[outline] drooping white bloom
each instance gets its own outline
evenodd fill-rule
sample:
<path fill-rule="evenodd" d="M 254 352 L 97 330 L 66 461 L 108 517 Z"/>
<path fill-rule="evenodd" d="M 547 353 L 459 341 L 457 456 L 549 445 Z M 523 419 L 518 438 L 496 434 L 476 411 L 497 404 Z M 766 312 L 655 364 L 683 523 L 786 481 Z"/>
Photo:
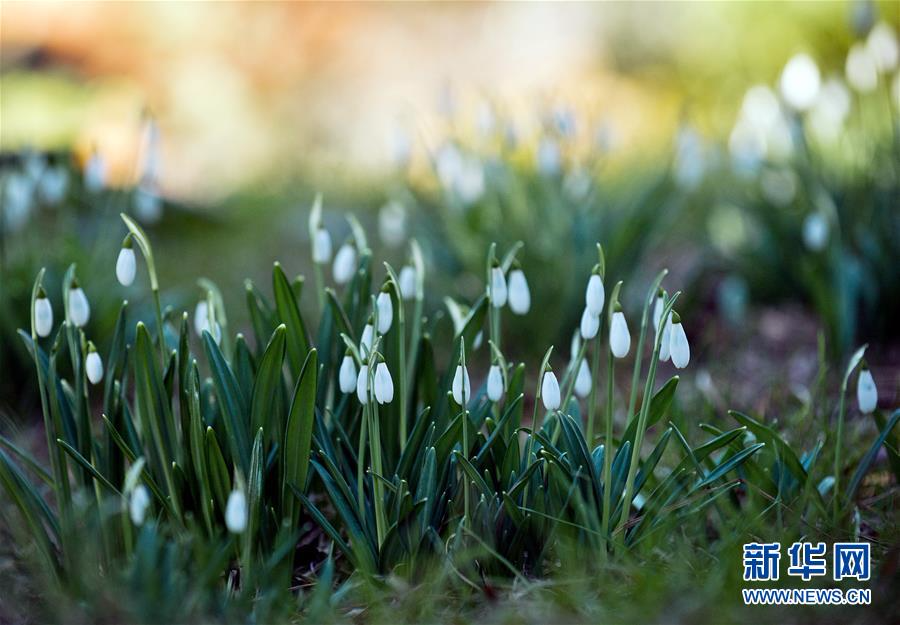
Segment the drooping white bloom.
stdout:
<path fill-rule="evenodd" d="M 546 371 L 543 376 L 542 381 L 541 393 L 543 404 L 546 410 L 557 410 L 561 404 L 560 388 L 555 374 L 551 371 Z"/>
<path fill-rule="evenodd" d="M 360 342 L 360 352 L 363 358 L 368 358 L 368 355 L 372 347 L 374 338 L 374 328 L 371 321 L 365 325 Z"/>
<path fill-rule="evenodd" d="M 677 368 L 681 369 L 688 365 L 690 358 L 690 353 L 689 344 L 682 324 L 680 318 L 675 314 L 672 319 L 669 335 L 670 346 L 669 350 L 673 365 Z"/>
<path fill-rule="evenodd" d="M 344 243 L 339 249 L 334 259 L 333 266 L 333 276 L 336 283 L 342 285 L 348 283 L 353 276 L 356 269 L 357 260 L 355 247 L 350 243 Z"/>
<path fill-rule="evenodd" d="M 659 358 L 661 362 L 669 361 L 670 357 L 670 341 L 672 321 L 672 315 L 671 312 L 663 323 L 662 337 L 661 335 Z"/>
<path fill-rule="evenodd" d="M 375 374 L 374 383 L 374 391 L 375 397 L 379 404 L 384 404 L 389 403 L 393 400 L 394 394 L 394 388 L 392 378 L 385 362 L 378 362 Z"/>
<path fill-rule="evenodd" d="M 393 307 L 391 298 L 389 293 L 383 290 L 379 294 L 376 300 L 376 304 L 378 312 L 378 330 L 380 334 L 386 334 L 389 330 L 392 324 L 393 318 Z"/>
<path fill-rule="evenodd" d="M 208 309 L 208 304 L 206 300 L 199 300 L 195 308 L 194 317 L 194 328 L 198 336 L 202 336 L 203 331 L 207 329 L 209 324 Z"/>
<path fill-rule="evenodd" d="M 467 368 L 459 364 L 456 369 L 452 383 L 452 394 L 455 402 L 464 407 L 471 398 L 471 389 L 470 380 Z"/>
<path fill-rule="evenodd" d="M 821 251 L 827 243 L 829 234 L 829 229 L 827 219 L 818 211 L 810 213 L 805 219 L 802 228 L 802 234 L 804 243 L 807 248 L 812 251 Z"/>
<path fill-rule="evenodd" d="M 143 524 L 145 520 L 147 511 L 151 502 L 149 493 L 146 487 L 142 484 L 138 484 L 134 489 L 129 498 L 129 515 L 133 524 L 139 526 Z"/>
<path fill-rule="evenodd" d="M 332 257 L 332 241 L 329 233 L 325 228 L 320 226 L 316 230 L 312 243 L 312 252 L 313 262 L 317 264 L 326 264 L 330 262 Z"/>
<path fill-rule="evenodd" d="M 900 56 L 900 48 L 898 45 L 897 37 L 890 25 L 885 22 L 880 22 L 873 27 L 868 36 L 866 45 L 878 68 L 882 72 L 886 72 L 890 71 L 896 67 Z"/>
<path fill-rule="evenodd" d="M 800 53 L 791 58 L 785 66 L 780 79 L 780 90 L 785 101 L 793 108 L 801 111 L 806 110 L 813 105 L 818 94 L 821 80 L 819 68 L 815 62 L 808 54 Z"/>
<path fill-rule="evenodd" d="M 360 403 L 364 405 L 368 403 L 369 399 L 369 389 L 368 366 L 364 364 L 360 368 L 356 381 L 357 396 Z"/>
<path fill-rule="evenodd" d="M 227 501 L 225 513 L 225 521 L 228 531 L 235 534 L 243 533 L 246 529 L 248 520 L 248 509 L 246 497 L 242 490 L 236 489 L 231 492 Z"/>
<path fill-rule="evenodd" d="M 398 278 L 401 297 L 405 300 L 411 300 L 415 298 L 416 294 L 416 287 L 417 277 L 415 268 L 410 265 L 406 265 L 401 268 Z"/>
<path fill-rule="evenodd" d="M 592 386 L 592 378 L 590 370 L 584 357 L 581 361 L 577 374 L 574 387 L 574 391 L 577 396 L 581 398 L 587 397 L 591 390 Z"/>
<path fill-rule="evenodd" d="M 870 92 L 876 88 L 878 83 L 878 68 L 876 60 L 865 45 L 861 44 L 855 44 L 848 53 L 845 66 L 846 77 L 849 84 L 858 91 L 863 93 Z"/>
<path fill-rule="evenodd" d="M 513 313 L 520 315 L 524 315 L 529 312 L 531 303 L 530 290 L 524 273 L 521 269 L 515 268 L 509 273 L 508 290 L 508 294 L 509 306 Z"/>
<path fill-rule="evenodd" d="M 106 183 L 106 164 L 101 154 L 96 150 L 94 150 L 85 165 L 83 176 L 84 176 L 84 186 L 90 192 L 94 193 L 103 189 Z"/>
<path fill-rule="evenodd" d="M 875 410 L 877 403 L 877 388 L 870 370 L 864 365 L 859 374 L 857 388 L 857 399 L 860 411 L 865 414 L 869 414 Z"/>
<path fill-rule="evenodd" d="M 493 307 L 500 308 L 506 304 L 508 295 L 507 285 L 503 270 L 500 266 L 495 266 L 491 268 L 490 277 L 490 296 Z"/>
<path fill-rule="evenodd" d="M 70 320 L 77 326 L 82 327 L 88 322 L 90 315 L 90 305 L 82 288 L 73 282 L 69 290 L 68 299 Z"/>
<path fill-rule="evenodd" d="M 500 400 L 504 391 L 504 385 L 503 376 L 499 366 L 493 364 L 490 368 L 487 380 L 487 396 L 491 401 L 496 402 Z"/>
<path fill-rule="evenodd" d="M 655 332 L 659 332 L 662 315 L 664 308 L 664 296 L 661 288 L 658 292 L 654 302 L 652 317 L 653 325 Z"/>
<path fill-rule="evenodd" d="M 593 273 L 589 279 L 585 294 L 585 301 L 587 310 L 593 315 L 598 315 L 602 312 L 605 299 L 605 290 L 601 276 L 597 273 Z"/>
<path fill-rule="evenodd" d="M 600 325 L 600 316 L 592 313 L 588 308 L 585 308 L 581 317 L 580 328 L 581 337 L 586 340 L 590 340 L 596 336 Z"/>
<path fill-rule="evenodd" d="M 35 329 L 38 336 L 45 337 L 49 335 L 52 329 L 53 323 L 53 313 L 51 304 L 41 288 L 38 298 L 35 301 Z"/>
<path fill-rule="evenodd" d="M 129 238 L 123 245 L 118 256 L 116 266 L 116 275 L 120 284 L 127 287 L 133 283 L 136 273 L 136 257 Z"/>
<path fill-rule="evenodd" d="M 357 373 L 355 363 L 351 355 L 347 353 L 343 358 L 339 372 L 339 387 L 342 393 L 347 394 L 352 392 L 356 386 L 357 380 Z"/>
<path fill-rule="evenodd" d="M 620 309 L 613 313 L 610 329 L 610 347 L 613 354 L 616 358 L 623 358 L 629 353 L 631 340 L 630 334 L 624 314 Z"/>
<path fill-rule="evenodd" d="M 101 358 L 92 343 L 89 343 L 88 352 L 85 361 L 85 369 L 87 377 L 91 384 L 94 385 L 98 384 L 103 378 L 103 366 Z"/>

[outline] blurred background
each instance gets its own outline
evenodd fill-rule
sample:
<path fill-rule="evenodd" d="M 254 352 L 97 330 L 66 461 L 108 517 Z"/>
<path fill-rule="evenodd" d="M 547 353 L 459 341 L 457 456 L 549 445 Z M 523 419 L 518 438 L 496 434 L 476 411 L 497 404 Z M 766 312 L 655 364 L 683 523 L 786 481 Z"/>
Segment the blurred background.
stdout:
<path fill-rule="evenodd" d="M 673 270 L 666 288 L 687 291 L 681 302 L 701 362 L 696 388 L 712 396 L 765 403 L 759 392 L 778 384 L 787 398 L 803 397 L 814 382 L 819 354 L 835 363 L 854 345 L 868 340 L 878 387 L 897 397 L 900 357 L 896 319 L 900 317 L 900 81 L 897 37 L 900 13 L 895 2 L 522 4 L 518 3 L 2 3 L 0 7 L 0 130 L 2 201 L 0 264 L 1 409 L 28 411 L 35 396 L 24 391 L 32 375 L 15 329 L 26 326 L 31 284 L 40 265 L 58 282 L 69 262 L 75 261 L 94 310 L 91 323 L 99 337 L 112 325 L 121 292 L 111 269 L 124 232 L 117 213 L 127 211 L 145 223 L 157 248 L 165 303 L 188 311 L 203 293 L 193 279 L 206 275 L 220 286 L 240 328 L 245 276 L 265 285 L 272 261 L 280 259 L 291 274 L 311 273 L 307 217 L 316 191 L 325 194 L 325 224 L 338 246 L 351 233 L 343 214 L 352 210 L 365 226 L 377 256 L 402 265 L 410 236 L 420 241 L 426 255 L 429 310 L 439 311 L 445 294 L 469 303 L 483 290 L 484 253 L 494 240 L 502 251 L 521 239 L 523 267 L 532 287 L 532 313 L 504 322 L 516 338 L 506 344 L 520 358 L 537 358 L 550 342 L 567 347 L 583 306 L 583 287 L 599 240 L 607 251 L 608 283 L 623 279 L 626 310 L 636 328 L 646 288 L 662 266 Z M 125 294 L 141 310 L 143 287 Z"/>

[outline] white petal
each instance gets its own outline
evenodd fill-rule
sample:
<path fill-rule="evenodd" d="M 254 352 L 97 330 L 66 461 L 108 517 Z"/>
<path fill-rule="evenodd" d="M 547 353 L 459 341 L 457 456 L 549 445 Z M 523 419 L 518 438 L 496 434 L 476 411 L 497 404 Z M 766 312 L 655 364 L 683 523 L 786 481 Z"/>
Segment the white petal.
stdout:
<path fill-rule="evenodd" d="M 466 367 L 458 365 L 456 369 L 452 383 L 452 394 L 455 402 L 461 406 L 465 406 L 471 398 L 471 386 L 468 372 Z"/>
<path fill-rule="evenodd" d="M 586 340 L 590 340 L 596 336 L 598 332 L 600 324 L 600 319 L 599 315 L 594 314 L 587 308 L 585 308 L 581 319 L 580 328 L 581 337 Z M 572 354 L 577 354 L 575 350 Z"/>
<path fill-rule="evenodd" d="M 673 365 L 678 368 L 683 368 L 688 365 L 690 358 L 690 353 L 689 344 L 682 323 L 671 324 L 670 337 L 670 353 Z"/>
<path fill-rule="evenodd" d="M 652 316 L 654 330 L 658 333 L 664 307 L 664 298 L 661 296 L 656 296 Z"/>
<path fill-rule="evenodd" d="M 659 358 L 662 363 L 670 359 L 671 329 L 672 324 L 671 321 L 671 312 L 663 325 L 663 329 L 660 344 L 660 351 Z"/>
<path fill-rule="evenodd" d="M 357 373 L 353 358 L 349 355 L 345 355 L 342 362 L 339 372 L 339 386 L 342 393 L 347 394 L 352 392 L 356 386 L 357 379 L 356 378 Z"/>
<path fill-rule="evenodd" d="M 367 323 L 364 328 L 360 343 L 360 352 L 363 358 L 367 358 L 373 344 L 374 334 L 374 329 L 371 324 Z"/>
<path fill-rule="evenodd" d="M 491 270 L 490 296 L 492 305 L 496 308 L 500 308 L 506 304 L 508 294 L 506 281 L 501 267 L 493 267 Z"/>
<path fill-rule="evenodd" d="M 333 276 L 336 283 L 340 284 L 344 284 L 350 281 L 356 269 L 356 250 L 351 244 L 345 243 L 338 251 L 334 258 L 333 269 Z"/>
<path fill-rule="evenodd" d="M 617 358 L 623 358 L 629 353 L 631 339 L 629 330 L 623 312 L 617 310 L 613 315 L 610 332 L 610 345 L 613 355 Z"/>
<path fill-rule="evenodd" d="M 582 398 L 586 397 L 590 393 L 592 386 L 592 378 L 590 370 L 587 364 L 586 359 L 582 359 L 575 382 L 574 391 L 577 396 Z"/>
<path fill-rule="evenodd" d="M 230 533 L 239 534 L 246 530 L 248 518 L 248 513 L 246 497 L 242 491 L 238 490 L 234 490 L 230 494 L 226 504 L 225 519 L 226 526 Z"/>
<path fill-rule="evenodd" d="M 312 249 L 313 261 L 317 264 L 325 264 L 331 261 L 332 253 L 332 243 L 330 235 L 326 229 L 319 227 L 316 231 L 313 241 Z"/>
<path fill-rule="evenodd" d="M 393 399 L 394 393 L 394 388 L 391 376 L 386 363 L 382 362 L 377 365 L 374 382 L 375 388 L 374 388 L 376 399 L 380 404 L 390 403 Z"/>
<path fill-rule="evenodd" d="M 559 384 L 556 377 L 552 371 L 546 371 L 543 376 L 541 393 L 544 406 L 546 410 L 556 410 L 559 408 L 561 401 Z"/>
<path fill-rule="evenodd" d="M 509 274 L 508 291 L 508 297 L 510 309 L 516 314 L 521 315 L 527 314 L 530 310 L 531 300 L 529 287 L 523 271 L 519 269 L 515 269 Z"/>
<path fill-rule="evenodd" d="M 605 292 L 602 278 L 597 274 L 592 274 L 589 279 L 585 295 L 586 308 L 594 315 L 599 315 L 602 311 L 605 299 Z"/>
<path fill-rule="evenodd" d="M 87 377 L 91 384 L 96 385 L 102 380 L 103 374 L 103 366 L 102 361 L 99 355 L 96 351 L 90 351 L 85 360 L 85 368 Z"/>
<path fill-rule="evenodd" d="M 145 520 L 147 510 L 150 504 L 150 497 L 146 487 L 142 484 L 138 484 L 134 489 L 129 498 L 129 515 L 133 524 L 139 526 L 143 524 Z"/>
<path fill-rule="evenodd" d="M 498 365 L 492 365 L 489 371 L 487 382 L 487 393 L 488 397 L 491 401 L 496 402 L 500 400 L 504 391 L 504 386 L 502 373 Z"/>
<path fill-rule="evenodd" d="M 135 254 L 133 248 L 121 248 L 116 265 L 116 273 L 118 281 L 124 286 L 128 286 L 132 284 L 134 280 L 136 272 L 136 267 Z"/>
<path fill-rule="evenodd" d="M 78 327 L 83 327 L 88 322 L 90 315 L 90 307 L 85 294 L 82 288 L 69 289 L 69 313 L 71 321 Z"/>
<path fill-rule="evenodd" d="M 385 292 L 380 292 L 376 300 L 378 312 L 378 330 L 380 334 L 386 334 L 389 330 L 392 324 L 393 316 L 393 310 L 392 301 L 389 293 Z"/>
<path fill-rule="evenodd" d="M 401 270 L 398 278 L 401 295 L 404 300 L 410 300 L 415 298 L 416 294 L 416 284 L 417 278 L 415 268 L 409 265 L 405 265 Z"/>
<path fill-rule="evenodd" d="M 45 337 L 49 335 L 52 329 L 53 323 L 53 314 L 52 307 L 47 297 L 41 297 L 35 300 L 35 329 L 38 336 Z"/>
<path fill-rule="evenodd" d="M 359 371 L 356 382 L 357 396 L 361 404 L 367 404 L 369 400 L 369 394 L 368 365 L 362 365 Z"/>
<path fill-rule="evenodd" d="M 207 329 L 208 325 L 208 304 L 206 300 L 200 300 L 195 307 L 194 318 L 194 328 L 197 334 L 202 336 L 203 331 Z"/>
<path fill-rule="evenodd" d="M 857 392 L 857 398 L 860 411 L 865 414 L 869 414 L 875 410 L 877 403 L 877 388 L 870 370 L 865 369 L 860 372 L 858 379 Z"/>

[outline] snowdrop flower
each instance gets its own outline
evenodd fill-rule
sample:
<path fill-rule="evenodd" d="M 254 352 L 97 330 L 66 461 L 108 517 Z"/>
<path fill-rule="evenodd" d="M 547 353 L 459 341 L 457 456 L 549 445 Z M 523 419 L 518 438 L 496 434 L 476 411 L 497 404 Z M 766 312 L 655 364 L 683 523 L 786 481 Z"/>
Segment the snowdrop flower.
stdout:
<path fill-rule="evenodd" d="M 333 276 L 336 283 L 342 285 L 350 281 L 356 269 L 357 261 L 355 247 L 349 242 L 343 244 L 335 256 L 333 266 Z"/>
<path fill-rule="evenodd" d="M 342 393 L 347 394 L 351 393 L 356 386 L 357 380 L 357 372 L 353 358 L 348 350 L 345 354 L 340 367 L 339 374 L 339 387 Z"/>
<path fill-rule="evenodd" d="M 330 262 L 332 257 L 332 241 L 329 232 L 323 227 L 319 226 L 316 230 L 312 244 L 312 252 L 313 262 L 317 264 L 326 264 Z"/>
<path fill-rule="evenodd" d="M 106 164 L 103 158 L 95 148 L 85 165 L 83 175 L 85 188 L 90 192 L 94 193 L 103 189 L 106 183 Z"/>
<path fill-rule="evenodd" d="M 802 231 L 803 240 L 806 247 L 811 251 L 817 252 L 822 250 L 828 242 L 829 228 L 827 220 L 821 212 L 816 211 L 809 214 L 803 222 Z"/>
<path fill-rule="evenodd" d="M 659 288 L 656 295 L 652 315 L 652 319 L 655 332 L 659 332 L 661 320 L 665 302 L 663 289 Z"/>
<path fill-rule="evenodd" d="M 363 357 L 367 359 L 373 344 L 374 336 L 373 320 L 371 315 L 365 326 L 363 331 L 360 343 L 360 352 Z"/>
<path fill-rule="evenodd" d="M 469 375 L 466 367 L 460 365 L 457 366 L 452 383 L 452 395 L 455 402 L 464 408 L 471 396 L 471 388 Z"/>
<path fill-rule="evenodd" d="M 134 280 L 136 272 L 136 260 L 133 248 L 133 243 L 131 235 L 127 235 L 122 244 L 116 265 L 116 275 L 120 284 L 124 286 L 128 286 L 132 284 Z"/>
<path fill-rule="evenodd" d="M 598 332 L 600 324 L 600 316 L 592 313 L 588 308 L 585 308 L 581 318 L 580 327 L 581 337 L 586 340 L 590 340 L 596 336 Z"/>
<path fill-rule="evenodd" d="M 531 303 L 530 290 L 524 273 L 519 267 L 514 267 L 509 275 L 508 288 L 508 295 L 509 305 L 512 312 L 518 315 L 524 315 L 529 312 Z"/>
<path fill-rule="evenodd" d="M 581 398 L 587 397 L 591 390 L 592 386 L 592 379 L 590 370 L 584 357 L 581 361 L 576 378 L 574 387 L 574 391 L 577 396 Z"/>
<path fill-rule="evenodd" d="M 129 515 L 133 524 L 139 526 L 143 524 L 145 520 L 147 511 L 151 502 L 149 493 L 146 487 L 142 484 L 138 484 L 134 489 L 129 498 Z"/>
<path fill-rule="evenodd" d="M 246 497 L 242 490 L 236 489 L 231 492 L 227 501 L 225 513 L 225 521 L 228 531 L 234 534 L 241 534 L 246 530 L 248 519 L 248 509 Z"/>
<path fill-rule="evenodd" d="M 662 336 L 661 337 L 659 358 L 661 362 L 669 361 L 670 357 L 670 343 L 672 320 L 672 313 L 670 312 L 663 324 Z"/>
<path fill-rule="evenodd" d="M 870 414 L 875 410 L 877 403 L 877 389 L 872 375 L 866 363 L 863 361 L 858 378 L 857 391 L 857 399 L 860 411 L 865 414 Z"/>
<path fill-rule="evenodd" d="M 492 307 L 501 308 L 506 304 L 508 295 L 506 280 L 502 269 L 497 261 L 494 261 L 494 265 L 491 269 L 490 276 L 490 295 Z"/>
<path fill-rule="evenodd" d="M 394 392 L 394 388 L 391 376 L 386 363 L 382 360 L 376 367 L 374 382 L 374 391 L 375 397 L 379 404 L 385 404 L 389 403 L 393 400 Z"/>
<path fill-rule="evenodd" d="M 802 111 L 806 110 L 814 104 L 819 91 L 821 79 L 819 69 L 814 60 L 808 54 L 800 53 L 791 58 L 785 66 L 781 75 L 780 82 L 781 93 L 785 100 L 792 108 Z"/>
<path fill-rule="evenodd" d="M 847 57 L 845 67 L 845 71 L 848 83 L 856 90 L 863 93 L 872 91 L 877 87 L 878 81 L 878 69 L 876 60 L 870 52 L 869 49 L 862 44 L 855 44 L 850 50 Z"/>
<path fill-rule="evenodd" d="M 866 45 L 879 70 L 886 73 L 896 67 L 900 53 L 898 46 L 897 38 L 891 26 L 884 22 L 880 22 L 872 28 L 867 39 Z"/>
<path fill-rule="evenodd" d="M 78 327 L 83 327 L 88 322 L 90 315 L 90 306 L 88 301 L 84 292 L 76 280 L 73 280 L 69 290 L 68 299 L 69 316 L 71 321 Z"/>
<path fill-rule="evenodd" d="M 415 298 L 416 294 L 416 285 L 417 277 L 415 268 L 410 265 L 406 265 L 401 268 L 398 278 L 401 297 L 405 300 L 411 300 Z"/>
<path fill-rule="evenodd" d="M 41 337 L 45 337 L 49 335 L 52 329 L 53 323 L 53 313 L 51 304 L 43 288 L 39 286 L 38 295 L 35 301 L 34 322 L 37 335 Z"/>
<path fill-rule="evenodd" d="M 630 349 L 631 338 L 625 317 L 620 305 L 616 304 L 616 308 L 611 321 L 610 332 L 610 347 L 613 354 L 616 358 L 624 358 L 628 353 Z"/>
<path fill-rule="evenodd" d="M 378 324 L 378 332 L 385 335 L 389 330 L 392 324 L 393 318 L 393 307 L 391 297 L 388 291 L 388 286 L 386 283 L 383 287 L 376 300 Z"/>
<path fill-rule="evenodd" d="M 491 401 L 496 402 L 500 400 L 504 392 L 504 382 L 502 373 L 498 365 L 494 364 L 490 368 L 487 380 L 487 396 Z"/>
<path fill-rule="evenodd" d="M 594 271 L 589 279 L 585 295 L 586 308 L 593 315 L 599 315 L 602 311 L 605 299 L 605 292 L 602 278 L 599 273 L 599 266 L 594 268 Z"/>
<path fill-rule="evenodd" d="M 671 325 L 669 340 L 670 344 L 669 350 L 673 365 L 677 368 L 681 369 L 688 365 L 690 358 L 690 351 L 687 338 L 678 313 L 672 312 Z"/>
<path fill-rule="evenodd" d="M 368 365 L 362 365 L 359 371 L 356 381 L 356 388 L 358 400 L 364 405 L 368 403 L 369 399 L 369 388 Z"/>
<path fill-rule="evenodd" d="M 207 329 L 209 325 L 208 312 L 208 304 L 206 300 L 199 300 L 195 308 L 194 317 L 194 329 L 198 335 L 202 335 L 203 331 Z"/>
<path fill-rule="evenodd" d="M 552 411 L 558 409 L 561 403 L 560 388 L 556 377 L 552 371 L 546 371 L 543 376 L 542 381 L 541 393 L 543 404 L 546 410 Z"/>
<path fill-rule="evenodd" d="M 95 345 L 89 341 L 87 345 L 88 353 L 85 360 L 85 368 L 87 377 L 91 384 L 94 385 L 98 384 L 102 379 L 103 375 L 103 365 L 99 354 L 97 353 Z"/>

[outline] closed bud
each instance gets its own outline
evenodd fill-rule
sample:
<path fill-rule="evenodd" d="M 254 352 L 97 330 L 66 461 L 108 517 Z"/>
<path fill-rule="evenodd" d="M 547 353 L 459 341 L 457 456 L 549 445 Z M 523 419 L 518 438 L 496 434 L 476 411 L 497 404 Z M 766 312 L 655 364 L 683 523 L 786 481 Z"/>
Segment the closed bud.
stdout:
<path fill-rule="evenodd" d="M 35 301 L 34 320 L 35 330 L 38 336 L 45 337 L 49 335 L 53 326 L 53 312 L 51 304 L 44 291 L 41 287 Z"/>
<path fill-rule="evenodd" d="M 334 259 L 333 266 L 333 276 L 336 283 L 342 285 L 350 281 L 353 276 L 357 266 L 357 257 L 355 247 L 350 243 L 345 243 L 339 249 Z"/>
<path fill-rule="evenodd" d="M 590 370 L 587 364 L 586 359 L 582 359 L 580 364 L 578 370 L 574 386 L 574 391 L 577 396 L 581 398 L 587 397 L 591 390 L 592 386 L 592 378 Z"/>
<path fill-rule="evenodd" d="M 860 411 L 865 414 L 870 414 L 876 409 L 878 399 L 877 390 L 873 376 L 865 363 L 863 363 L 858 377 L 857 390 L 857 399 Z"/>
<path fill-rule="evenodd" d="M 672 316 L 671 312 L 663 323 L 662 335 L 661 337 L 659 358 L 661 362 L 669 361 L 670 356 Z"/>
<path fill-rule="evenodd" d="M 69 315 L 70 319 L 76 326 L 81 327 L 85 326 L 89 319 L 90 315 L 90 306 L 86 296 L 82 288 L 78 285 L 77 281 L 73 281 L 68 294 Z"/>
<path fill-rule="evenodd" d="M 493 364 L 490 368 L 487 380 L 487 393 L 488 397 L 491 401 L 496 402 L 500 400 L 504 392 L 504 385 L 503 376 L 499 366 Z"/>
<path fill-rule="evenodd" d="M 401 268 L 400 273 L 398 277 L 401 296 L 404 300 L 411 300 L 415 298 L 416 294 L 416 287 L 417 277 L 415 268 L 410 265 L 406 265 Z"/>
<path fill-rule="evenodd" d="M 316 229 L 312 244 L 312 250 L 313 262 L 317 264 L 326 264 L 331 261 L 332 253 L 332 241 L 329 233 L 325 228 L 320 227 Z"/>
<path fill-rule="evenodd" d="M 687 366 L 690 359 L 690 353 L 689 344 L 682 324 L 679 315 L 673 312 L 669 337 L 670 346 L 669 351 L 673 365 L 679 369 Z"/>
<path fill-rule="evenodd" d="M 623 358 L 629 353 L 631 340 L 630 334 L 624 314 L 620 309 L 613 313 L 610 330 L 610 347 L 613 354 L 616 358 Z"/>
<path fill-rule="evenodd" d="M 194 328 L 197 334 L 202 336 L 203 331 L 207 329 L 209 321 L 208 316 L 208 304 L 206 300 L 200 300 L 195 307 L 194 318 Z"/>
<path fill-rule="evenodd" d="M 378 312 L 378 332 L 385 335 L 389 330 L 392 324 L 393 318 L 393 307 L 391 297 L 387 290 L 387 285 L 385 285 L 376 300 L 376 304 Z"/>
<path fill-rule="evenodd" d="M 581 337 L 586 340 L 590 340 L 596 336 L 599 330 L 600 322 L 600 316 L 591 312 L 589 308 L 585 308 L 582 315 L 580 326 Z"/>
<path fill-rule="evenodd" d="M 129 286 L 133 283 L 136 272 L 136 260 L 131 237 L 127 236 L 121 248 L 117 259 L 116 268 L 116 275 L 120 284 L 124 286 Z"/>
<path fill-rule="evenodd" d="M 509 305 L 512 312 L 518 315 L 524 315 L 529 312 L 531 303 L 530 290 L 524 273 L 520 268 L 515 268 L 509 273 L 508 290 L 508 295 Z"/>
<path fill-rule="evenodd" d="M 452 382 L 452 394 L 455 402 L 464 408 L 471 397 L 471 389 L 470 378 L 466 367 L 458 364 Z"/>
<path fill-rule="evenodd" d="M 595 316 L 599 316 L 602 311 L 605 299 L 605 292 L 603 282 L 599 273 L 593 273 L 589 279 L 585 294 L 585 301 L 587 310 Z"/>
<path fill-rule="evenodd" d="M 241 534 L 246 530 L 248 519 L 248 508 L 245 494 L 240 490 L 233 490 L 230 494 L 227 501 L 225 513 L 225 521 L 228 531 L 234 534 Z"/>
<path fill-rule="evenodd" d="M 386 363 L 382 361 L 378 363 L 375 374 L 374 383 L 374 391 L 375 397 L 379 404 L 385 404 L 389 403 L 393 400 L 394 392 L 394 388 L 392 379 Z"/>
<path fill-rule="evenodd" d="M 151 502 L 149 493 L 146 487 L 142 484 L 138 484 L 132 492 L 129 498 L 129 515 L 133 524 L 140 527 L 145 521 L 147 511 Z"/>
<path fill-rule="evenodd" d="M 491 268 L 490 277 L 490 297 L 492 306 L 496 308 L 501 308 L 506 304 L 508 295 L 506 280 L 502 268 L 498 265 Z"/>
<path fill-rule="evenodd" d="M 356 386 L 357 380 L 356 376 L 357 374 L 354 359 L 348 352 L 344 357 L 339 370 L 339 386 L 342 393 L 347 394 L 352 392 Z"/>
<path fill-rule="evenodd" d="M 369 353 L 372 347 L 374 339 L 374 327 L 371 318 L 365 326 L 362 335 L 360 343 L 360 353 L 364 359 L 368 359 Z"/>
<path fill-rule="evenodd" d="M 96 385 L 103 379 L 103 366 L 101 358 L 92 342 L 88 342 L 88 352 L 85 361 L 85 369 L 87 377 L 91 384 Z"/>
<path fill-rule="evenodd" d="M 363 364 L 360 368 L 356 381 L 356 388 L 358 400 L 364 405 L 368 403 L 369 399 L 369 388 L 368 365 Z"/>
<path fill-rule="evenodd" d="M 654 330 L 658 333 L 660 328 L 660 324 L 664 307 L 664 295 L 662 289 L 659 289 L 655 298 L 652 316 Z"/>
<path fill-rule="evenodd" d="M 546 371 L 543 376 L 542 381 L 541 393 L 543 404 L 546 410 L 557 410 L 560 406 L 561 401 L 560 392 L 560 388 L 556 377 L 552 371 Z"/>

